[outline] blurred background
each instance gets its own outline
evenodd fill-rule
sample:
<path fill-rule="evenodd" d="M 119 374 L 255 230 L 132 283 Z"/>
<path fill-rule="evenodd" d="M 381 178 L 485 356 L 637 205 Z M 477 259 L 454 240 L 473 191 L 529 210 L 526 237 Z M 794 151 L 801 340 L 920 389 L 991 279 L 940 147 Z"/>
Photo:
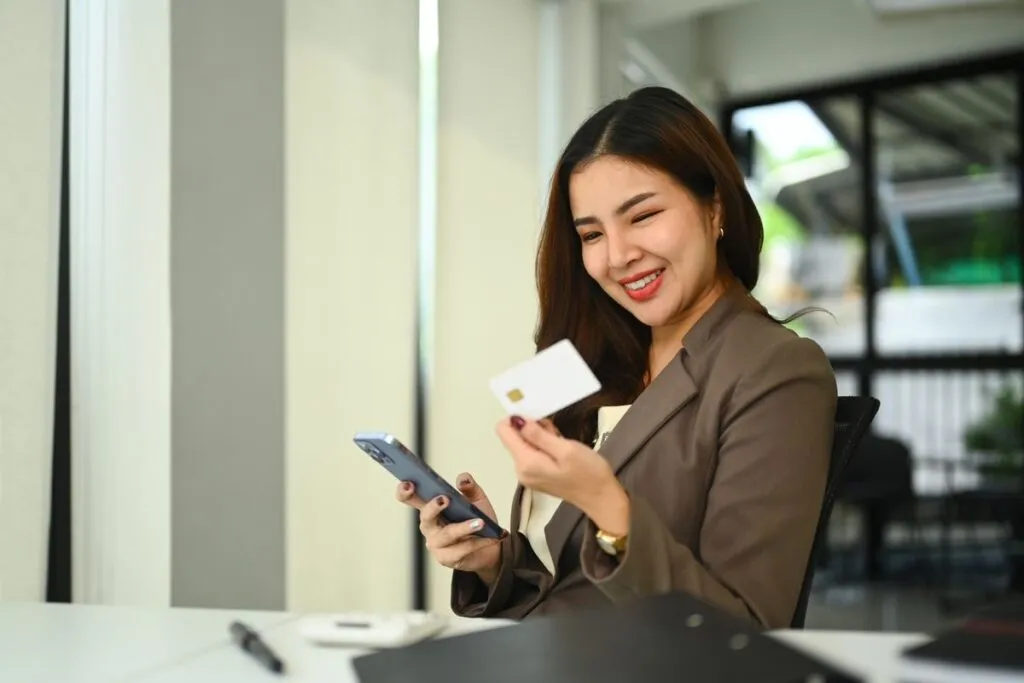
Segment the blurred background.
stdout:
<path fill-rule="evenodd" d="M 842 394 L 877 396 L 882 405 L 835 506 L 807 620 L 808 628 L 920 630 L 1024 587 L 1024 322 L 1021 297 L 1024 5 L 1012 0 L 329 0 L 0 0 L 0 461 L 0 599 L 303 610 L 448 608 L 448 574 L 427 559 L 412 515 L 393 500 L 394 481 L 350 443 L 356 430 L 389 430 L 421 453 L 442 476 L 472 471 L 507 523 L 515 477 L 492 428 L 501 415 L 487 379 L 531 354 L 536 311 L 533 260 L 548 182 L 562 145 L 590 112 L 644 84 L 668 85 L 695 101 L 726 133 L 764 218 L 766 235 L 758 297 L 779 317 L 811 304 L 830 310 L 792 323 L 829 352 Z"/>

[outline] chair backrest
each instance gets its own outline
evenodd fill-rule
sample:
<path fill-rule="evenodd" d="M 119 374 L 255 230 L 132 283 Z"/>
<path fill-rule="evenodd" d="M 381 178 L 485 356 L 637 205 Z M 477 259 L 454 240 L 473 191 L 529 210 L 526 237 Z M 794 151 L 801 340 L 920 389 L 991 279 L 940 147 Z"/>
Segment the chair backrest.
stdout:
<path fill-rule="evenodd" d="M 827 541 L 829 521 L 836 495 L 842 483 L 843 476 L 850 461 L 878 410 L 880 403 L 875 397 L 840 396 L 837 403 L 833 439 L 827 483 L 812 547 L 800 592 L 797 605 L 791 624 L 791 628 L 803 628 L 811 586 L 813 582 L 816 555 Z"/>

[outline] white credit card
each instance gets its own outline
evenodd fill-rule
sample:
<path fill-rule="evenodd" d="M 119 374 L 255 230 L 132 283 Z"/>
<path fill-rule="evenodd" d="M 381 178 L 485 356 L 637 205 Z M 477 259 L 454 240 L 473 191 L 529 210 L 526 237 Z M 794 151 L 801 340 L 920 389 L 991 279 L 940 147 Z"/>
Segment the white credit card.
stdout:
<path fill-rule="evenodd" d="M 490 382 L 490 387 L 507 413 L 532 420 L 547 418 L 559 411 L 597 392 L 602 385 L 572 343 L 567 338 L 541 351 L 534 356 L 493 378 Z"/>

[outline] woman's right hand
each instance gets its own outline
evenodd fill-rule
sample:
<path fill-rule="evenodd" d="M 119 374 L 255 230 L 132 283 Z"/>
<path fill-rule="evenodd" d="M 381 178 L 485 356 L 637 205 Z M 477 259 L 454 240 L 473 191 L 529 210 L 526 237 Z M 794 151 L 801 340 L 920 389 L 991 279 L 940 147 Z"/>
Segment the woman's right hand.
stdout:
<path fill-rule="evenodd" d="M 397 489 L 396 496 L 399 501 L 419 510 L 420 529 L 430 553 L 438 563 L 451 569 L 476 573 L 489 588 L 497 578 L 501 560 L 501 543 L 500 539 L 482 538 L 474 535 L 481 527 L 475 525 L 483 520 L 469 520 L 458 523 L 448 523 L 440 514 L 450 502 L 445 495 L 425 502 L 418 496 L 412 482 L 402 482 Z M 492 519 L 496 518 L 494 508 L 484 492 L 469 474 L 464 473 L 457 478 L 457 486 L 463 495 L 486 515 Z"/>

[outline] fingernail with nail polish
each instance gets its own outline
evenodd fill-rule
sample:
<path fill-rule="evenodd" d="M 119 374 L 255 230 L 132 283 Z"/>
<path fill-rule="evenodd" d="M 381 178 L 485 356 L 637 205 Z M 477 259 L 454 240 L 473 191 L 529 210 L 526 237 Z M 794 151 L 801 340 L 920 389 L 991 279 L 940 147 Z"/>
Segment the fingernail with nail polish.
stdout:
<path fill-rule="evenodd" d="M 412 484 L 408 482 L 404 482 L 402 485 L 402 490 L 407 492 L 411 490 L 412 488 Z"/>
<path fill-rule="evenodd" d="M 470 528 L 473 530 L 478 530 L 482 528 L 483 524 L 482 520 L 478 519 L 474 519 L 470 524 Z"/>
<path fill-rule="evenodd" d="M 471 482 L 469 478 L 467 477 L 461 477 L 458 481 L 458 485 L 461 487 L 467 487 L 469 486 Z"/>
<path fill-rule="evenodd" d="M 510 420 L 511 424 L 515 429 L 520 430 L 525 426 L 525 421 L 522 417 L 518 416 L 512 416 Z"/>
<path fill-rule="evenodd" d="M 445 504 L 445 500 L 443 496 L 438 496 L 440 497 L 436 498 L 436 502 L 439 506 L 443 507 Z"/>

